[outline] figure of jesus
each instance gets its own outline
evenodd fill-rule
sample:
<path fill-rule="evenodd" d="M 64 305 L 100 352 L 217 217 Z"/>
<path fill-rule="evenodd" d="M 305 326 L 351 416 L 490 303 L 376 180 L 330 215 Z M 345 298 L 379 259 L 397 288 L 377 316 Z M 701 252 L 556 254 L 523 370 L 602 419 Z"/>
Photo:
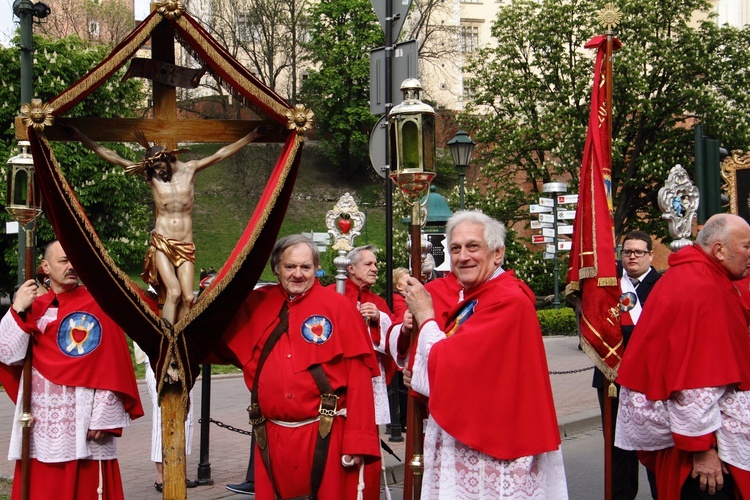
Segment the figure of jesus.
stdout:
<path fill-rule="evenodd" d="M 236 153 L 266 132 L 266 127 L 261 126 L 235 142 L 221 148 L 213 154 L 203 159 L 181 162 L 176 155 L 186 150 L 169 150 L 164 146 L 158 145 L 150 146 L 142 132 L 134 132 L 135 139 L 147 149 L 144 160 L 136 162 L 122 158 L 115 152 L 96 143 L 73 126 L 63 125 L 73 136 L 105 160 L 123 167 L 129 174 L 144 174 L 151 189 L 155 205 L 155 226 L 150 236 L 149 249 L 144 260 L 143 280 L 158 290 L 162 289 L 165 295 L 161 318 L 173 326 L 187 313 L 193 301 L 194 269 L 195 246 L 193 241 L 192 214 L 194 203 L 194 182 L 196 173 Z"/>

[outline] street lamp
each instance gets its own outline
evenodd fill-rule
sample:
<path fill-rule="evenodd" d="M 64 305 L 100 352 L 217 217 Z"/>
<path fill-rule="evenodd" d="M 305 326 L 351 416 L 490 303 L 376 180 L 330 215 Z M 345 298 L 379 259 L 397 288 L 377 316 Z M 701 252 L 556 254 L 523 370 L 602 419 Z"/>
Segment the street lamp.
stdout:
<path fill-rule="evenodd" d="M 411 260 L 412 276 L 421 281 L 421 213 L 422 203 L 427 201 L 430 190 L 430 184 L 435 175 L 435 112 L 433 108 L 420 100 L 419 95 L 422 85 L 417 79 L 409 78 L 402 82 L 403 101 L 391 109 L 388 115 L 388 132 L 391 169 L 396 171 L 389 176 L 399 188 L 405 201 L 411 208 Z M 420 498 L 421 492 L 421 477 L 423 473 L 422 422 L 423 409 L 419 403 L 410 395 L 407 405 L 407 426 L 406 455 L 409 459 L 409 467 L 406 472 L 404 482 L 404 499 Z M 411 342 L 414 349 L 416 329 L 413 329 Z"/>
<path fill-rule="evenodd" d="M 468 168 L 473 151 L 476 144 L 464 130 L 459 130 L 456 134 L 447 144 L 450 150 L 455 168 L 459 177 L 459 189 L 460 201 L 459 206 L 460 210 L 464 210 L 464 182 L 467 168 Z"/>

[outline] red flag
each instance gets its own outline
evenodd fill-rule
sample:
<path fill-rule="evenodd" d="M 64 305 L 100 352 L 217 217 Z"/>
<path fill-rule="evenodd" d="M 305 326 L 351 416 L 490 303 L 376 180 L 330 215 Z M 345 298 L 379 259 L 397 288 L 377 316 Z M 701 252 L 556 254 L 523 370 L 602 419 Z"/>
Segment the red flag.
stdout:
<path fill-rule="evenodd" d="M 596 36 L 586 44 L 586 48 L 597 48 L 597 53 L 590 115 L 580 176 L 579 201 L 574 224 L 573 240 L 569 263 L 567 293 L 578 291 L 581 301 L 581 320 L 582 348 L 594 361 L 608 379 L 613 380 L 623 352 L 619 307 L 620 289 L 618 283 L 613 226 L 611 194 L 611 160 L 610 139 L 607 115 L 610 111 L 605 84 L 606 46 L 606 36 Z M 620 43 L 614 38 L 613 47 L 619 49 Z"/>

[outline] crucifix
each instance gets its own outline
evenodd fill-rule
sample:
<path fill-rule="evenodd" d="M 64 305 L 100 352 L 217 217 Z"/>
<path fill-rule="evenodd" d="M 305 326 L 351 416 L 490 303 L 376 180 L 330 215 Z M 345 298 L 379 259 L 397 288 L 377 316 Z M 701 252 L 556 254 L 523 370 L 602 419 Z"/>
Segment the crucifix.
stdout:
<path fill-rule="evenodd" d="M 218 143 L 233 143 L 248 135 L 260 125 L 268 122 L 257 120 L 195 120 L 177 119 L 176 86 L 181 78 L 173 78 L 173 72 L 163 68 L 174 68 L 175 54 L 175 31 L 172 23 L 161 21 L 151 34 L 152 48 L 151 64 L 143 65 L 131 73 L 141 76 L 149 75 L 153 82 L 153 118 L 134 119 L 114 118 L 63 118 L 64 125 L 74 127 L 93 141 L 132 142 L 134 130 L 169 150 L 176 150 L 179 142 Z M 162 348 L 159 354 L 161 364 L 168 360 L 157 381 L 162 414 L 164 480 L 163 493 L 165 498 L 187 498 L 184 423 L 187 409 L 188 393 L 193 381 L 184 369 L 184 358 L 177 355 L 173 348 L 176 344 L 172 338 L 167 342 L 161 341 L 162 346 L 168 345 L 168 349 Z M 48 125 L 44 130 L 45 137 L 51 141 L 68 141 L 72 138 L 62 124 Z M 288 135 L 281 124 L 263 134 L 263 142 L 283 142 Z M 27 130 L 21 118 L 16 118 L 16 136 L 19 140 L 27 138 Z M 178 335 L 171 327 L 161 330 L 167 334 Z M 167 377 L 169 368 L 173 368 L 171 376 Z M 172 360 L 169 355 L 174 355 L 176 359 Z"/>

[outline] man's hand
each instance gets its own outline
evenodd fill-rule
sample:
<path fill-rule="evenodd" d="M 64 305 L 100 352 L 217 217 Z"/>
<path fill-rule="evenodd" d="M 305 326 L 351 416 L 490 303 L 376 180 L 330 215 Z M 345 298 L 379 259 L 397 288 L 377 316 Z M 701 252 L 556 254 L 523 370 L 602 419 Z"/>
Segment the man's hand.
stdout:
<path fill-rule="evenodd" d="M 724 481 L 722 473 L 729 473 L 726 465 L 720 460 L 716 449 L 711 449 L 704 452 L 697 452 L 693 453 L 693 466 L 691 476 L 693 478 L 699 477 L 699 486 L 701 491 L 708 491 L 709 495 L 713 495 L 723 488 Z"/>
<path fill-rule="evenodd" d="M 379 321 L 380 317 L 380 312 L 374 303 L 367 302 L 360 304 L 360 312 L 366 321 Z"/>
<path fill-rule="evenodd" d="M 405 368 L 402 373 L 403 373 L 403 381 L 405 386 L 409 389 L 411 389 L 411 385 L 412 373 L 410 370 Z"/>
<path fill-rule="evenodd" d="M 88 430 L 87 433 L 87 438 L 88 440 L 99 441 L 105 436 L 106 432 L 107 431 L 99 430 Z"/>
<path fill-rule="evenodd" d="M 34 279 L 26 281 L 21 285 L 16 293 L 12 306 L 15 311 L 20 314 L 28 309 L 36 298 L 38 285 Z"/>
<path fill-rule="evenodd" d="M 414 317 L 414 326 L 421 327 L 424 322 L 430 319 L 434 318 L 434 312 L 431 297 L 422 284 L 416 278 L 410 277 L 406 281 L 404 289 L 405 295 L 405 300 L 410 311 Z"/>

